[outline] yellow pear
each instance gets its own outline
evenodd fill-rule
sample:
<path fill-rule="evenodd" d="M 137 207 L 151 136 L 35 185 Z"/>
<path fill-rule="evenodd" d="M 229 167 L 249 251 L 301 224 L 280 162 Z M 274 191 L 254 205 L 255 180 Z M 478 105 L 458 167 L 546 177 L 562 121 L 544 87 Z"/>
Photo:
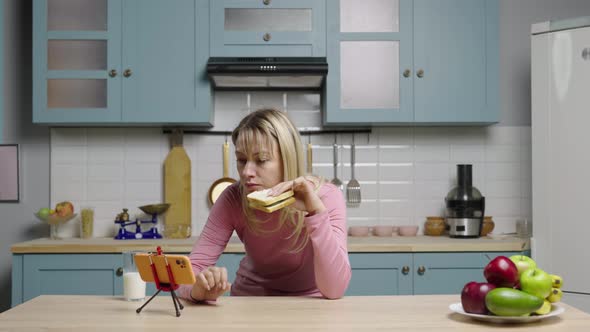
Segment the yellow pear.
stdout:
<path fill-rule="evenodd" d="M 539 309 L 535 311 L 535 314 L 542 315 L 548 314 L 551 310 L 552 305 L 551 304 L 548 300 L 544 300 L 543 305 Z"/>
<path fill-rule="evenodd" d="M 552 288 L 550 295 L 545 299 L 552 303 L 558 302 L 561 300 L 563 293 L 561 289 L 557 288 Z"/>

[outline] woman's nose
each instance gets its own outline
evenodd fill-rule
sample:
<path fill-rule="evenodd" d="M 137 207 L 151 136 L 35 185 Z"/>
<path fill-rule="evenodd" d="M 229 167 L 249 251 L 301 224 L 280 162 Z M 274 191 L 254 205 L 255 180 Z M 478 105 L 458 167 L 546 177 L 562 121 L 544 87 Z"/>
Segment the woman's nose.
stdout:
<path fill-rule="evenodd" d="M 243 176 L 247 177 L 251 177 L 255 175 L 255 166 L 253 162 L 246 162 L 242 171 Z"/>

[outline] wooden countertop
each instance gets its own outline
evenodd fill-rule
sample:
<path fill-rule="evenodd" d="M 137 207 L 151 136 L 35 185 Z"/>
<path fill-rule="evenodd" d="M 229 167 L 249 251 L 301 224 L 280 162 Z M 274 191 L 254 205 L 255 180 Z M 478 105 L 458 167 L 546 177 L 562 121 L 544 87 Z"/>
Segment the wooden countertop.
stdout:
<path fill-rule="evenodd" d="M 487 237 L 475 239 L 455 239 L 447 237 L 432 237 L 428 236 L 406 237 L 348 237 L 348 252 L 459 252 L 482 251 L 518 251 L 531 249 L 529 240 L 512 237 L 500 239 L 492 239 Z M 90 239 L 70 238 L 59 240 L 53 240 L 45 238 L 23 242 L 12 245 L 11 250 L 13 254 L 30 253 L 118 253 L 130 250 L 154 251 L 156 246 L 160 245 L 165 252 L 174 253 L 189 253 L 198 237 L 193 237 L 186 239 L 136 240 L 115 240 L 111 238 L 94 238 Z M 238 238 L 232 237 L 225 250 L 226 253 L 244 253 L 244 247 Z"/>
<path fill-rule="evenodd" d="M 185 306 L 180 317 L 176 317 L 171 299 L 167 296 L 158 296 L 146 306 L 139 315 L 135 311 L 143 302 L 126 302 L 120 297 L 92 296 L 74 296 L 42 295 L 0 314 L 0 330 L 13 330 L 88 331 L 92 330 L 111 331 L 242 331 L 375 331 L 451 331 L 455 332 L 472 331 L 503 331 L 510 330 L 544 332 L 551 331 L 590 331 L 590 315 L 564 304 L 565 312 L 558 316 L 531 323 L 512 325 L 485 323 L 451 312 L 448 305 L 461 301 L 457 295 L 346 297 L 337 300 L 297 297 L 223 297 L 213 305 L 198 305 L 184 302 Z"/>

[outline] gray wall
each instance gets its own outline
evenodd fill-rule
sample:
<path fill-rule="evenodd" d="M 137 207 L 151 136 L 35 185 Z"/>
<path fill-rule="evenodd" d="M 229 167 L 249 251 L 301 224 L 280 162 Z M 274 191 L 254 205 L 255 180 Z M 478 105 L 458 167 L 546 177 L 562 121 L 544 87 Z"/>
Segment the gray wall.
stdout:
<path fill-rule="evenodd" d="M 538 22 L 584 16 L 590 16 L 590 1 L 586 0 L 500 0 L 500 26 L 499 37 L 500 71 L 499 75 L 500 89 L 501 125 L 507 126 L 531 125 L 530 81 L 530 24 Z"/>
<path fill-rule="evenodd" d="M 0 308 L 0 312 L 10 308 L 11 288 L 11 261 L 10 246 L 15 243 L 48 235 L 48 229 L 34 219 L 33 214 L 40 206 L 49 206 L 49 137 L 47 128 L 31 125 L 32 89 L 31 79 L 32 37 L 31 0 L 4 0 L 4 13 L 2 22 L 4 29 L 4 99 L 4 143 L 21 143 L 21 201 L 17 204 L 0 204 Z M 500 93 L 501 119 L 500 126 L 515 126 L 530 125 L 530 24 L 546 20 L 590 15 L 590 0 L 500 0 Z"/>
<path fill-rule="evenodd" d="M 31 82 L 32 70 L 31 66 L 32 60 L 31 38 L 32 34 L 32 0 L 4 0 L 4 13 L 1 19 L 3 26 L 4 75 L 3 80 L 4 88 L 2 100 L 5 118 L 0 123 L 4 123 L 3 143 L 18 143 L 20 147 L 20 175 L 21 195 L 19 203 L 0 203 L 0 312 L 10 308 L 11 296 L 11 261 L 10 246 L 15 243 L 40 237 L 48 234 L 47 226 L 36 221 L 33 214 L 41 206 L 49 206 L 49 132 L 47 128 L 32 125 L 32 89 Z"/>

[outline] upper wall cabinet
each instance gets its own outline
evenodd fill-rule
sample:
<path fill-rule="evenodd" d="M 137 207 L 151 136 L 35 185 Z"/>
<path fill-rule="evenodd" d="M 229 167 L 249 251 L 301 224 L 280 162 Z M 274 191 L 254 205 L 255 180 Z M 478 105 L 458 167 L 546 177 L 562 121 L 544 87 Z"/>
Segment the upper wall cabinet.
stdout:
<path fill-rule="evenodd" d="M 204 67 L 208 57 L 208 27 L 209 1 L 203 0 L 34 0 L 34 53 L 33 57 L 34 89 L 33 119 L 34 123 L 95 125 L 102 124 L 198 124 L 210 125 L 212 120 L 210 90 Z"/>
<path fill-rule="evenodd" d="M 327 0 L 327 56 L 330 67 L 326 87 L 324 121 L 325 125 L 341 125 L 432 124 L 436 125 L 455 124 L 490 124 L 498 121 L 498 0 L 378 0 L 369 2 L 360 0 Z"/>
<path fill-rule="evenodd" d="M 324 0 L 211 0 L 211 56 L 237 56 L 241 57 L 276 56 L 308 56 L 321 57 L 326 56 L 326 4 Z"/>

